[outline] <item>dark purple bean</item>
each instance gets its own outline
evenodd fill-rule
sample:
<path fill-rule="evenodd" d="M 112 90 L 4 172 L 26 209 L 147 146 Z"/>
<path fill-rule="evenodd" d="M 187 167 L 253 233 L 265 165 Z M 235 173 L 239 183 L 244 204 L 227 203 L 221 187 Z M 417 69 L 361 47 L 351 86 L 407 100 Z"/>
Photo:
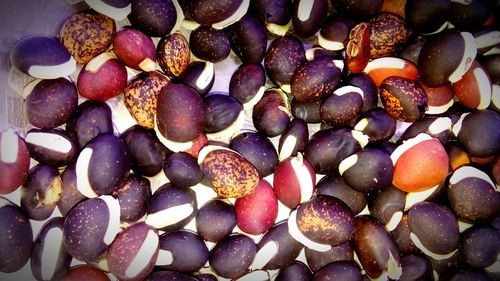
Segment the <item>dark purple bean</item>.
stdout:
<path fill-rule="evenodd" d="M 146 213 L 147 206 L 151 196 L 151 185 L 149 179 L 138 175 L 130 174 L 112 194 L 116 198 L 117 198 L 120 204 L 120 220 L 127 222 L 135 222 L 142 218 Z"/>
<path fill-rule="evenodd" d="M 236 234 L 227 237 L 216 244 L 210 252 L 209 261 L 211 268 L 220 276 L 226 278 L 237 278 L 241 276 L 246 272 L 256 256 L 256 246 L 252 239 L 244 235 Z"/>
<path fill-rule="evenodd" d="M 25 141 L 30 151 L 30 156 L 39 162 L 48 164 L 53 166 L 60 167 L 65 166 L 71 163 L 77 155 L 78 147 L 76 143 L 67 135 L 65 131 L 58 129 L 40 129 L 32 128 L 27 133 L 25 137 Z"/>
<path fill-rule="evenodd" d="M 83 148 L 88 142 L 99 134 L 104 133 L 113 133 L 113 127 L 111 110 L 106 103 L 97 101 L 87 100 L 79 105 L 76 112 L 66 125 L 66 130 L 69 136 L 77 142 L 80 148 Z"/>
<path fill-rule="evenodd" d="M 35 80 L 26 86 L 24 94 L 26 99 L 25 101 L 26 117 L 31 124 L 36 127 L 48 129 L 57 127 L 67 122 L 73 113 L 77 110 L 78 102 L 78 93 L 76 87 L 73 82 L 65 78 L 57 78 L 59 79 L 43 80 Z"/>
<path fill-rule="evenodd" d="M 120 208 L 118 200 L 108 195 L 104 195 L 99 197 L 88 199 L 79 203 L 68 212 L 64 224 L 64 230 L 63 232 L 65 249 L 76 259 L 87 262 L 92 262 L 105 252 L 120 230 Z"/>
<path fill-rule="evenodd" d="M 146 176 L 153 176 L 159 173 L 162 169 L 164 160 L 170 152 L 158 139 L 154 131 L 140 126 L 136 125 L 123 132 L 120 137 L 124 139 L 127 145 L 129 151 L 132 168 L 136 173 Z"/>
<path fill-rule="evenodd" d="M 198 233 L 204 240 L 212 242 L 218 242 L 231 233 L 236 225 L 236 216 L 234 206 L 221 200 L 213 200 L 208 202 L 200 208 L 196 216 L 196 228 Z"/>
<path fill-rule="evenodd" d="M 156 263 L 157 266 L 163 269 L 185 272 L 192 272 L 200 270 L 205 265 L 208 260 L 209 251 L 203 240 L 196 234 L 189 231 L 182 230 L 168 233 L 166 233 L 160 236 L 160 254 Z"/>
<path fill-rule="evenodd" d="M 231 139 L 230 144 L 230 148 L 238 152 L 239 153 L 255 166 L 259 173 L 260 177 L 265 177 L 273 173 L 279 162 L 278 155 L 272 142 L 267 138 L 261 134 L 254 132 L 244 132 Z"/>
<path fill-rule="evenodd" d="M 181 187 L 188 187 L 193 186 L 197 184 L 201 181 L 203 177 L 203 173 L 201 171 L 196 158 L 185 152 L 177 152 L 169 155 L 165 160 L 163 168 L 165 174 L 172 184 Z"/>
<path fill-rule="evenodd" d="M 151 226 L 164 231 L 173 231 L 178 230 L 187 225 L 196 214 L 197 210 L 197 203 L 195 195 L 191 189 L 179 187 L 169 183 L 163 185 L 153 193 L 148 205 L 147 210 L 148 215 L 146 218 L 146 223 Z"/>
<path fill-rule="evenodd" d="M 0 229 L 3 229 L 0 233 L 0 271 L 7 273 L 15 272 L 21 269 L 28 261 L 30 257 L 33 245 L 33 231 L 28 217 L 24 213 L 21 208 L 4 197 L 0 197 L 0 215 L 2 218 L 0 221 Z"/>
<path fill-rule="evenodd" d="M 39 164 L 31 168 L 21 190 L 21 207 L 31 219 L 42 221 L 50 217 L 54 210 L 59 200 L 62 189 L 61 179 L 57 170 L 49 165 L 43 164 Z"/>

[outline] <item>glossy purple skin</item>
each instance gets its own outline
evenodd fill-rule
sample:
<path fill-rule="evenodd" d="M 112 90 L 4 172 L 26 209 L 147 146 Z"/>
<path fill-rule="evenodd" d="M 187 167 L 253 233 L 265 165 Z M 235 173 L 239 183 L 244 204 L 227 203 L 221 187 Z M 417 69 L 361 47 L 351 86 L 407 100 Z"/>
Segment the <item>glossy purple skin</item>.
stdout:
<path fill-rule="evenodd" d="M 450 203 L 450 206 L 456 216 L 462 220 L 472 222 L 478 220 L 486 220 L 491 219 L 500 214 L 500 193 L 488 182 L 471 174 L 470 176 L 465 178 L 454 184 L 449 184 L 447 190 L 447 196 Z"/>
<path fill-rule="evenodd" d="M 318 243 L 327 244 L 334 246 L 342 244 L 348 241 L 350 235 L 353 229 L 353 213 L 346 204 L 339 199 L 331 196 L 323 195 L 318 195 L 298 206 L 297 211 L 297 225 L 299 230 L 309 239 Z"/>
<path fill-rule="evenodd" d="M 0 272 L 10 273 L 20 270 L 27 262 L 30 257 L 33 245 L 33 231 L 28 217 L 24 213 L 21 208 L 4 197 L 0 197 L 0 202 L 2 205 L 0 208 L 0 215 L 2 218 L 0 221 L 0 229 L 3 229 L 0 233 Z"/>
<path fill-rule="evenodd" d="M 200 59 L 216 63 L 221 61 L 228 57 L 231 49 L 230 41 L 228 35 L 224 31 L 215 29 L 208 26 L 201 26 L 191 32 L 189 39 L 189 43 L 191 51 L 193 55 Z"/>
<path fill-rule="evenodd" d="M 116 198 L 117 198 L 120 204 L 120 217 L 121 221 L 130 222 L 130 223 L 135 222 L 142 218 L 146 213 L 147 205 L 152 195 L 151 191 L 150 180 L 139 175 L 130 174 L 112 194 Z"/>
<path fill-rule="evenodd" d="M 354 20 L 349 18 L 336 15 L 330 15 L 324 22 L 320 30 L 320 35 L 324 38 L 330 41 L 341 43 L 346 47 L 349 37 L 349 31 L 357 24 Z"/>
<path fill-rule="evenodd" d="M 500 232 L 496 228 L 489 224 L 477 224 L 467 229 L 460 234 L 460 238 L 459 251 L 467 262 L 469 264 L 474 267 L 487 267 L 491 265 L 496 261 L 496 257 L 500 254 Z"/>
<path fill-rule="evenodd" d="M 38 36 L 33 36 L 29 37 L 26 37 L 22 39 L 15 44 L 10 52 L 10 61 L 17 69 L 28 75 L 28 70 L 33 66 L 55 66 L 63 64 L 67 62 L 71 59 L 71 55 L 61 42 L 56 37 Z M 58 78 L 57 76 L 52 78 Z"/>
<path fill-rule="evenodd" d="M 136 259 L 139 255 L 141 246 L 145 243 L 146 239 L 152 228 L 144 223 L 137 223 L 123 230 L 115 237 L 107 252 L 107 261 L 110 271 L 113 275 L 121 280 L 139 280 L 143 279 L 150 274 L 154 267 L 158 255 L 159 245 L 156 245 L 155 251 L 149 260 L 136 261 Z M 129 278 L 126 273 L 128 268 L 134 261 L 142 264 L 141 271 L 136 274 L 133 278 Z M 153 245 L 147 245 L 151 247 Z"/>
<path fill-rule="evenodd" d="M 170 152 L 158 139 L 154 130 L 148 129 L 138 125 L 135 125 L 122 133 L 120 137 L 125 140 L 129 151 L 132 169 L 137 173 L 146 176 L 153 176 L 157 174 L 162 170 L 164 161 Z"/>
<path fill-rule="evenodd" d="M 450 23 L 461 30 L 474 30 L 483 26 L 488 19 L 488 17 L 492 14 L 492 10 L 495 6 L 494 2 L 484 1 L 473 1 L 465 3 L 455 2 L 452 1 L 451 6 L 451 12 L 449 18 Z"/>
<path fill-rule="evenodd" d="M 396 262 L 400 262 L 400 255 L 395 241 L 393 237 L 381 223 L 373 217 L 368 215 L 362 215 L 356 217 L 354 220 L 354 230 L 351 236 L 351 241 L 355 252 L 359 259 L 362 266 L 369 277 L 375 278 L 381 275 L 387 268 L 387 262 L 390 254 L 392 255 Z"/>
<path fill-rule="evenodd" d="M 243 110 L 243 105 L 235 98 L 229 95 L 222 93 L 214 93 L 204 97 L 203 102 L 206 108 L 205 121 L 203 131 L 206 133 L 216 133 L 221 131 L 229 127 L 236 121 L 240 114 Z"/>
<path fill-rule="evenodd" d="M 471 156 L 478 157 L 487 157 L 498 154 L 500 151 L 500 130 L 494 128 L 500 128 L 500 113 L 487 109 L 485 110 L 479 110 L 472 112 L 463 119 L 462 126 L 458 134 L 458 140 L 466 149 Z"/>
<path fill-rule="evenodd" d="M 83 149 L 92 149 L 92 155 L 89 162 L 88 170 L 85 172 L 89 179 L 90 185 L 94 192 L 98 195 L 109 194 L 113 192 L 129 174 L 130 166 L 128 155 L 129 153 L 125 141 L 118 137 L 109 133 L 99 135 L 90 141 Z M 78 170 L 76 175 L 80 175 L 84 176 L 84 170 L 81 175 Z"/>
<path fill-rule="evenodd" d="M 306 123 L 303 119 L 299 118 L 293 118 L 289 125 L 282 134 L 279 139 L 278 146 L 278 151 L 282 151 L 283 145 L 287 138 L 296 138 L 296 143 L 291 153 L 291 156 L 297 156 L 298 152 L 303 152 L 307 143 L 309 139 L 309 130 Z"/>
<path fill-rule="evenodd" d="M 99 134 L 104 133 L 113 133 L 113 127 L 111 110 L 106 103 L 97 101 L 87 100 L 79 105 L 76 112 L 66 125 L 66 130 L 69 136 L 76 141 L 80 148 L 82 148 L 92 139 Z"/>
<path fill-rule="evenodd" d="M 254 1 L 250 1 L 250 5 L 249 9 L 263 22 L 267 24 L 271 23 L 279 25 L 286 25 L 291 19 L 291 14 L 292 0 L 275 0 L 271 1 L 267 0 L 256 0 Z"/>
<path fill-rule="evenodd" d="M 294 72 L 296 68 L 306 61 L 304 46 L 300 40 L 293 36 L 283 36 L 285 37 L 280 37 L 272 41 L 267 50 L 264 59 L 264 64 L 266 72 L 270 80 L 275 84 L 279 86 L 286 84 L 290 84 Z"/>
<path fill-rule="evenodd" d="M 196 84 L 197 79 L 198 79 L 206 66 L 208 62 L 200 61 L 192 61 L 189 65 L 185 71 L 181 74 L 180 78 L 180 82 L 193 88 L 202 96 L 206 95 L 210 91 L 214 84 L 215 78 L 215 72 L 212 72 L 212 77 L 210 81 L 205 88 L 199 88 Z"/>
<path fill-rule="evenodd" d="M 51 276 L 51 280 L 59 280 L 66 272 L 70 267 L 72 257 L 66 250 L 63 243 L 63 240 L 57 241 L 60 244 L 47 244 L 53 241 L 48 239 L 48 234 L 51 229 L 58 228 L 63 231 L 64 217 L 55 217 L 45 222 L 35 240 L 30 261 L 31 269 L 33 276 L 38 280 L 45 280 L 42 274 L 43 266 L 49 266 L 44 263 L 51 263 L 54 261 L 43 261 L 43 251 L 58 251 L 56 255 L 57 259 L 54 266 L 55 269 L 53 275 Z M 48 250 L 44 248 L 49 248 Z"/>
<path fill-rule="evenodd" d="M 305 149 L 304 156 L 307 161 L 312 165 L 316 173 L 325 174 L 336 174 L 338 170 L 338 166 L 342 160 L 362 149 L 361 148 L 360 144 L 352 137 L 350 129 L 344 128 L 338 129 L 327 129 L 321 130 L 312 135 Z"/>
<path fill-rule="evenodd" d="M 408 0 L 405 6 L 405 18 L 409 27 L 415 31 L 421 33 L 431 33 L 437 31 L 447 20 L 449 18 L 453 2 L 445 0 L 438 1 L 432 0 L 426 0 L 422 1 L 418 0 Z"/>
<path fill-rule="evenodd" d="M 180 229 L 187 225 L 196 214 L 197 212 L 197 203 L 195 193 L 191 189 L 187 188 L 182 188 L 168 183 L 163 185 L 154 192 L 151 198 L 147 207 L 147 213 L 150 214 L 173 207 L 178 206 L 184 204 L 191 204 L 194 210 L 191 215 L 180 221 L 174 224 L 164 227 L 160 229 L 166 232 L 175 231 Z"/>
<path fill-rule="evenodd" d="M 226 19 L 232 15 L 236 11 L 243 1 L 241 0 L 217 1 L 219 0 L 191 0 L 188 4 L 188 11 L 194 21 L 202 25 L 208 26 Z"/>
<path fill-rule="evenodd" d="M 30 92 L 25 101 L 26 117 L 29 123 L 34 126 L 40 128 L 55 128 L 67 122 L 76 110 L 78 105 L 78 93 L 75 84 L 67 79 L 63 78 L 57 78 L 59 79 L 44 80 L 40 81 Z"/>
<path fill-rule="evenodd" d="M 187 274 L 174 271 L 168 271 L 164 270 L 166 271 L 156 271 L 150 274 L 145 280 L 148 281 L 163 281 L 167 280 L 172 281 L 197 281 L 197 279 Z"/>
<path fill-rule="evenodd" d="M 323 267 L 328 264 L 337 261 L 353 261 L 354 255 L 353 250 L 348 241 L 340 245 L 332 247 L 331 249 L 325 252 L 319 252 L 306 247 L 305 250 L 305 255 L 307 263 L 313 272 L 317 272 Z"/>
<path fill-rule="evenodd" d="M 253 15 L 248 13 L 237 22 L 231 25 L 226 29 L 230 42 L 232 50 L 234 51 L 244 64 L 255 63 L 260 63 L 264 57 L 267 46 L 267 31 L 264 24 Z"/>
<path fill-rule="evenodd" d="M 28 148 L 30 152 L 30 156 L 37 161 L 41 163 L 45 163 L 57 167 L 62 167 L 67 165 L 71 163 L 75 158 L 77 154 L 78 150 L 76 143 L 70 138 L 64 130 L 60 129 L 43 129 L 31 128 L 27 133 L 25 137 L 25 141 Z M 55 150 L 32 143 L 27 140 L 30 134 L 35 134 L 38 133 L 44 133 L 49 134 L 58 139 L 63 139 L 69 142 L 71 146 L 70 150 L 66 152 L 63 152 Z"/>
<path fill-rule="evenodd" d="M 335 197 L 341 200 L 348 205 L 351 210 L 354 214 L 360 213 L 366 206 L 368 202 L 367 196 L 364 192 L 360 192 L 354 189 L 347 184 L 341 176 L 337 175 L 327 175 L 319 180 L 316 185 L 315 194 L 318 195 L 327 195 Z"/>
<path fill-rule="evenodd" d="M 234 206 L 221 200 L 213 200 L 208 202 L 199 209 L 196 218 L 196 229 L 201 238 L 210 242 L 218 242 L 230 234 L 236 225 L 236 216 Z"/>
<path fill-rule="evenodd" d="M 216 244 L 210 252 L 209 263 L 212 269 L 220 276 L 226 278 L 237 278 L 241 276 L 246 272 L 253 261 L 256 254 L 256 246 L 252 239 L 244 235 L 236 234 L 227 237 Z"/>
<path fill-rule="evenodd" d="M 298 256 L 300 252 L 303 248 L 302 244 L 297 241 L 289 234 L 288 225 L 286 220 L 277 223 L 264 234 L 257 245 L 257 252 L 268 243 L 272 241 L 278 244 L 278 252 L 266 263 L 262 269 L 267 270 L 274 270 L 279 269 L 289 264 L 295 260 Z"/>
<path fill-rule="evenodd" d="M 452 252 L 458 247 L 459 241 L 459 235 L 458 222 L 451 210 L 444 206 L 431 202 L 422 202 L 412 206 L 408 212 L 408 224 L 411 232 L 415 234 L 426 248 L 435 253 L 440 254 L 446 254 Z"/>
<path fill-rule="evenodd" d="M 404 132 L 399 139 L 399 143 L 401 143 L 405 140 L 410 139 L 415 137 L 421 133 L 425 133 L 435 138 L 439 139 L 442 144 L 446 145 L 451 135 L 451 128 L 438 133 L 437 134 L 429 131 L 429 126 L 439 117 L 428 116 L 424 116 L 424 118 L 417 120 L 410 125 Z"/>
<path fill-rule="evenodd" d="M 406 193 L 395 187 L 391 185 L 377 193 L 374 194 L 370 199 L 369 205 L 370 214 L 380 221 L 382 224 L 387 224 L 396 212 L 403 212 L 405 207 L 406 197 Z"/>
<path fill-rule="evenodd" d="M 301 102 L 296 99 L 292 99 L 291 106 L 291 110 L 292 114 L 295 118 L 299 118 L 303 119 L 307 123 L 321 123 L 320 109 L 321 101 L 311 102 Z"/>
<path fill-rule="evenodd" d="M 312 102 L 321 100 L 334 90 L 339 85 L 342 75 L 341 71 L 330 58 L 320 57 L 310 61 L 308 61 L 296 68 L 291 79 L 291 94 L 298 100 L 304 102 Z"/>
<path fill-rule="evenodd" d="M 196 158 L 187 153 L 183 152 L 179 152 L 177 153 L 173 153 L 165 159 L 163 171 L 172 184 L 181 187 L 188 187 L 193 186 L 199 183 L 203 178 L 203 174 L 199 166 Z"/>
<path fill-rule="evenodd" d="M 39 164 L 30 169 L 21 190 L 21 207 L 23 210 L 31 219 L 41 221 L 45 220 L 50 217 L 50 216 L 54 210 L 59 199 L 59 195 L 56 193 L 51 195 L 48 193 L 54 193 L 61 189 L 61 182 L 58 171 L 51 166 L 44 164 Z M 53 198 L 55 199 L 48 201 L 48 198 Z"/>
<path fill-rule="evenodd" d="M 402 276 L 398 279 L 402 281 L 423 280 L 430 280 L 430 281 L 434 280 L 433 271 L 432 266 L 428 258 L 422 256 L 414 255 L 406 255 L 401 257 Z"/>
<path fill-rule="evenodd" d="M 298 281 L 307 281 L 312 280 L 312 274 L 309 268 L 303 263 L 299 261 L 295 261 L 293 262 L 287 266 L 281 269 L 280 270 L 275 280 L 278 281 L 287 281 L 291 280 Z"/>
<path fill-rule="evenodd" d="M 77 180 L 76 177 L 76 169 L 75 171 L 76 162 L 74 162 L 66 167 L 61 174 L 62 190 L 59 201 L 56 205 L 63 216 L 66 216 L 70 209 L 78 203 L 86 198 L 77 188 L 76 184 Z"/>
<path fill-rule="evenodd" d="M 357 121 L 361 112 L 363 101 L 362 97 L 357 93 L 351 92 L 340 96 L 333 94 L 326 96 L 322 101 L 320 108 L 320 115 L 323 121 L 329 125 L 334 127 L 351 126 Z"/>
<path fill-rule="evenodd" d="M 256 95 L 260 88 L 265 85 L 266 77 L 265 70 L 261 64 L 241 64 L 232 75 L 229 85 L 229 95 L 235 98 L 243 104 L 251 100 Z"/>
<path fill-rule="evenodd" d="M 364 279 L 362 275 L 359 266 L 355 262 L 351 261 L 337 261 L 329 264 L 325 266 L 317 272 L 314 276 L 315 281 L 331 281 L 335 280 L 342 281 L 363 281 Z"/>
<path fill-rule="evenodd" d="M 183 272 L 192 272 L 200 270 L 205 265 L 208 260 L 209 251 L 204 241 L 195 233 L 189 231 L 181 230 L 174 232 L 166 233 L 160 236 L 160 249 L 162 250 L 169 251 L 173 257 L 173 263 L 169 265 L 159 266 L 162 269 L 173 270 Z"/>
<path fill-rule="evenodd" d="M 178 16 L 174 4 L 172 0 L 131 0 L 132 8 L 131 12 L 128 16 L 128 18 L 133 25 L 142 31 L 147 35 L 153 37 L 161 37 L 170 34 L 176 22 Z"/>
<path fill-rule="evenodd" d="M 87 262 L 92 262 L 106 251 L 109 247 L 104 242 L 104 238 L 110 218 L 110 212 L 116 210 L 109 210 L 104 200 L 97 198 L 91 198 L 79 203 L 70 210 L 65 219 L 63 235 L 66 249 L 73 257 L 79 260 Z"/>
<path fill-rule="evenodd" d="M 156 120 L 158 127 L 158 131 L 167 139 L 177 142 L 185 142 L 194 140 L 201 132 L 205 121 L 205 107 L 199 94 L 192 88 L 186 85 L 169 83 L 162 88 L 158 97 L 157 104 Z"/>
<path fill-rule="evenodd" d="M 328 0 L 300 0 L 296 1 L 293 1 L 292 12 L 292 22 L 294 30 L 298 37 L 305 38 L 312 36 L 317 32 L 318 32 L 327 16 L 328 12 Z M 301 1 L 313 1 L 311 13 L 306 20 L 299 18 L 299 9 Z"/>
<path fill-rule="evenodd" d="M 254 165 L 259 173 L 260 177 L 265 177 L 273 173 L 279 162 L 278 155 L 274 146 L 270 140 L 261 134 L 253 132 L 244 132 L 231 139 L 230 144 L 230 148 L 238 152 L 253 165 Z"/>
<path fill-rule="evenodd" d="M 369 137 L 369 143 L 383 143 L 391 139 L 394 134 L 396 130 L 396 121 L 393 117 L 389 115 L 385 109 L 379 108 L 375 108 L 366 112 L 360 116 L 359 120 L 366 118 L 367 120 L 367 124 L 362 130 L 360 129 L 361 132 Z"/>
<path fill-rule="evenodd" d="M 363 92 L 363 101 L 362 112 L 366 112 L 377 107 L 378 99 L 378 90 L 375 84 L 371 78 L 367 74 L 363 73 L 357 73 L 349 75 L 346 79 L 346 84 L 354 86 L 360 88 Z"/>
<path fill-rule="evenodd" d="M 429 38 L 423 45 L 420 51 L 417 64 L 419 76 L 423 84 L 424 84 L 430 87 L 437 87 L 448 83 L 449 77 L 457 68 L 464 53 L 465 43 L 463 38 L 458 31 L 447 31 L 440 33 L 440 36 L 429 37 Z M 454 46 L 454 48 L 449 48 L 449 46 Z"/>
<path fill-rule="evenodd" d="M 259 132 L 268 137 L 274 137 L 279 135 L 287 128 L 290 121 L 289 108 L 286 101 L 283 96 L 279 93 L 280 89 L 270 89 L 265 92 L 263 96 L 253 108 L 252 117 L 253 123 L 255 127 Z"/>
<path fill-rule="evenodd" d="M 390 157 L 390 155 L 383 150 L 378 148 L 366 148 L 356 153 L 357 157 L 357 162 L 352 166 L 343 172 L 342 176 L 346 182 L 354 189 L 361 192 L 378 192 L 389 186 L 392 182 L 393 176 L 393 163 Z"/>

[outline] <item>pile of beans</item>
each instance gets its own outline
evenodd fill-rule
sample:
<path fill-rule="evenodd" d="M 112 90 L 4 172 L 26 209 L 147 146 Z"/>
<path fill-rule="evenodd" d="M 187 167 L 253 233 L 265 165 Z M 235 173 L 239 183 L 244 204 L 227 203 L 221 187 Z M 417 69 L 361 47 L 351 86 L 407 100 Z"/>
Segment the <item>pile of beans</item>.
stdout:
<path fill-rule="evenodd" d="M 0 195 L 0 272 L 15 274 L 28 265 L 35 280 L 498 280 L 500 276 L 500 26 L 499 5 L 495 1 L 405 0 L 86 0 L 75 6 L 75 11 L 60 28 L 58 37 L 35 35 L 22 38 L 10 49 L 11 66 L 33 80 L 22 89 L 25 117 L 31 127 L 24 131 L 10 129 L 0 132 Z M 33 221 L 44 222 L 39 232 L 34 234 Z M 20 202 L 8 198 L 19 191 Z"/>

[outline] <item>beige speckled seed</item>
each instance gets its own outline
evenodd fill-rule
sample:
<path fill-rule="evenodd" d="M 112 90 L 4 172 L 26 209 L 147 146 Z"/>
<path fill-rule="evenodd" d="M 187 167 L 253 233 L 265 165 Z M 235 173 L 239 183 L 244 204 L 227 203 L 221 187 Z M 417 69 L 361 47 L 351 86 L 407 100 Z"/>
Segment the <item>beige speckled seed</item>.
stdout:
<path fill-rule="evenodd" d="M 93 58 L 107 50 L 111 44 L 116 28 L 114 20 L 106 16 L 93 11 L 83 11 L 74 14 L 67 19 L 62 26 L 59 33 L 60 39 L 63 44 L 79 64 L 86 64 Z"/>
<path fill-rule="evenodd" d="M 256 187 L 259 181 L 259 175 L 257 169 L 248 161 L 243 157 L 235 152 L 221 149 L 212 151 L 206 156 L 201 165 L 202 171 L 211 184 L 213 189 L 221 196 L 227 198 L 238 198 L 250 194 Z"/>
<path fill-rule="evenodd" d="M 125 104 L 132 116 L 137 122 L 140 125 L 147 128 L 154 128 L 154 121 L 157 105 L 157 98 L 162 88 L 169 83 L 169 79 L 165 76 L 157 72 L 151 72 L 147 73 L 144 73 L 135 78 L 131 81 L 129 83 L 124 90 Z"/>
<path fill-rule="evenodd" d="M 181 33 L 175 33 L 164 38 L 158 43 L 157 52 L 157 57 L 159 65 L 162 69 L 167 75 L 177 77 L 181 75 L 188 66 L 190 61 L 190 49 L 189 44 L 187 40 Z"/>

